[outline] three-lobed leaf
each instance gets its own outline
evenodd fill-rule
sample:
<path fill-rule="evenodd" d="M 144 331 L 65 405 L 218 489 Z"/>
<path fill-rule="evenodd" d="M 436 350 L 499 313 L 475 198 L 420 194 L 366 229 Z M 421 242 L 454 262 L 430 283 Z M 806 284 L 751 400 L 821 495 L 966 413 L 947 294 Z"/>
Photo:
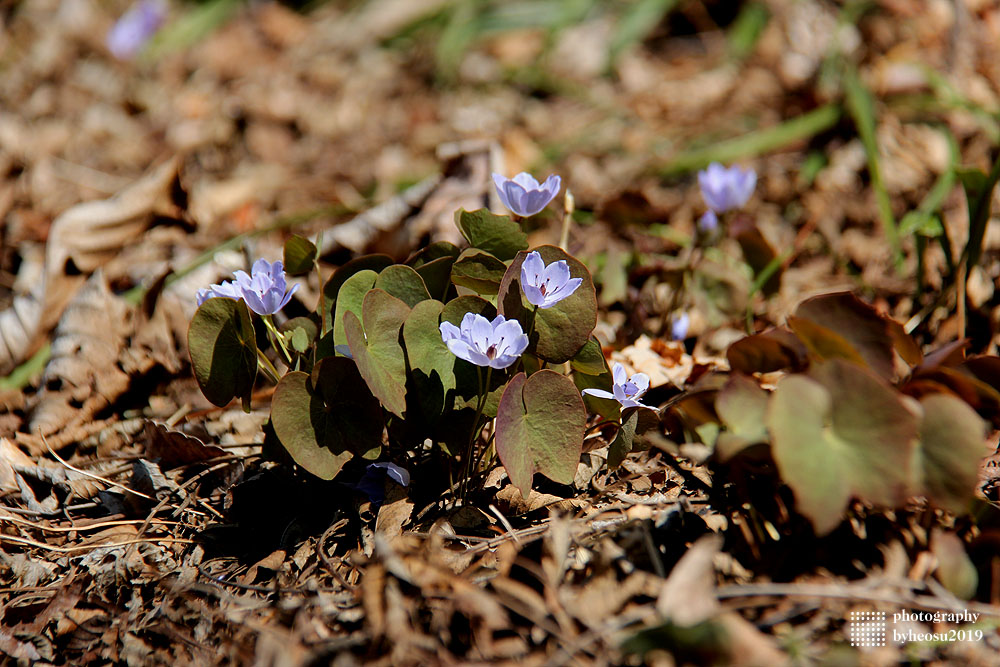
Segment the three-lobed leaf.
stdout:
<path fill-rule="evenodd" d="M 508 216 L 495 215 L 485 208 L 473 211 L 459 210 L 455 215 L 456 223 L 459 229 L 471 246 L 487 252 L 503 261 L 511 259 L 519 252 L 527 248 L 527 237 L 519 225 Z"/>
<path fill-rule="evenodd" d="M 293 235 L 284 243 L 283 258 L 284 270 L 290 275 L 303 275 L 309 273 L 314 267 L 317 254 L 317 248 L 310 240 L 298 235 Z"/>

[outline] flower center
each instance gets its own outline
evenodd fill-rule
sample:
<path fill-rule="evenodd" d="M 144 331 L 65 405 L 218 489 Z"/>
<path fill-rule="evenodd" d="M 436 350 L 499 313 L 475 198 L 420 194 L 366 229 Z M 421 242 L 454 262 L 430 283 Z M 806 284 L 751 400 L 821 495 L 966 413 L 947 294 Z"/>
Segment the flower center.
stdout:
<path fill-rule="evenodd" d="M 492 345 L 486 350 L 486 355 L 488 359 L 493 360 L 496 356 L 496 345 Z"/>
<path fill-rule="evenodd" d="M 545 296 L 547 292 L 547 281 L 546 283 L 542 283 L 539 288 L 540 292 L 542 296 Z"/>

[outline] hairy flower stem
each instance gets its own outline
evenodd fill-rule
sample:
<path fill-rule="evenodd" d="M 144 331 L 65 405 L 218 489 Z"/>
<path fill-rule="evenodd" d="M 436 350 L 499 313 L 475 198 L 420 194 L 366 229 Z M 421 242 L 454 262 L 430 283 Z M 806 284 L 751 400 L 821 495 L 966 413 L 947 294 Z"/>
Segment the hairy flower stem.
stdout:
<path fill-rule="evenodd" d="M 480 424 L 488 393 L 491 380 L 492 367 L 487 367 L 485 386 L 483 381 L 482 368 L 477 366 L 479 382 L 479 393 L 476 412 L 463 461 L 463 474 L 460 482 L 461 498 L 464 504 L 469 488 L 469 478 L 472 472 L 472 461 L 475 442 L 484 425 Z"/>
<path fill-rule="evenodd" d="M 283 338 L 275 326 L 271 315 L 264 315 L 262 317 L 272 343 L 281 351 L 284 360 L 289 368 L 293 368 L 293 362 L 291 356 L 284 343 Z"/>

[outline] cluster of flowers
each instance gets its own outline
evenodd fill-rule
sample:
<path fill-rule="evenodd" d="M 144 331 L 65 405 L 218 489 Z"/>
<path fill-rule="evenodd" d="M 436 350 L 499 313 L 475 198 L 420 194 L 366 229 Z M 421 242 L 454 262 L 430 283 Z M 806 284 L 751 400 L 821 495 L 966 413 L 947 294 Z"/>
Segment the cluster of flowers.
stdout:
<path fill-rule="evenodd" d="M 492 320 L 471 312 L 466 314 L 459 327 L 446 321 L 440 324 L 440 333 L 449 350 L 459 358 L 482 367 L 504 369 L 515 363 L 529 346 L 529 338 L 518 321 L 499 315 Z M 249 275 L 243 271 L 234 272 L 235 279 L 197 291 L 198 306 L 210 298 L 219 297 L 244 300 L 249 308 L 259 315 L 270 316 L 283 309 L 299 286 L 288 288 L 282 263 L 260 259 L 255 262 Z M 703 231 L 714 230 L 718 224 L 717 215 L 742 207 L 752 194 L 756 184 L 756 174 L 752 169 L 728 168 L 713 162 L 708 168 L 698 173 L 699 186 L 708 209 L 698 224 Z M 582 278 L 572 278 L 567 263 L 561 260 L 546 265 L 538 251 L 532 251 L 521 265 L 521 285 L 526 300 L 536 308 L 547 309 L 572 295 L 582 282 Z M 555 198 L 561 187 L 560 176 L 550 175 L 542 185 L 526 172 L 509 179 L 494 173 L 493 180 L 502 203 L 518 216 L 527 217 L 537 214 Z M 649 407 L 639 401 L 649 388 L 649 377 L 641 372 L 630 376 L 619 362 L 613 366 L 613 392 L 587 388 L 583 393 L 597 397 L 617 400 L 624 407 Z M 686 337 L 690 319 L 685 312 L 673 319 L 672 336 L 678 340 Z"/>

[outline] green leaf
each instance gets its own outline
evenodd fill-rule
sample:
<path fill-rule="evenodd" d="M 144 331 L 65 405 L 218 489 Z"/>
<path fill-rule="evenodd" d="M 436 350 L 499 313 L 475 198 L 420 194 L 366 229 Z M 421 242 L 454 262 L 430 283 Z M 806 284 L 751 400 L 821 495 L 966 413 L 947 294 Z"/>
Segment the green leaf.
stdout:
<path fill-rule="evenodd" d="M 316 323 L 308 317 L 295 317 L 283 323 L 279 328 L 279 332 L 284 334 L 291 333 L 291 341 L 293 349 L 302 355 L 317 338 L 319 334 L 319 329 Z"/>
<path fill-rule="evenodd" d="M 381 447 L 384 422 L 378 400 L 363 388 L 363 382 L 354 363 L 347 358 L 325 358 L 316 367 L 311 375 L 297 371 L 287 373 L 275 388 L 271 409 L 271 421 L 277 437 L 294 461 L 309 472 L 323 479 L 332 479 L 354 454 L 369 458 L 377 458 Z"/>
<path fill-rule="evenodd" d="M 749 445 L 767 441 L 766 414 L 768 402 L 768 393 L 749 377 L 737 373 L 730 376 L 725 386 L 717 394 L 715 406 L 717 414 L 727 429 L 716 442 L 716 450 L 725 459 L 731 458 L 735 453 Z"/>
<path fill-rule="evenodd" d="M 810 519 L 819 535 L 826 535 L 840 523 L 844 510 L 852 497 L 887 506 L 898 506 L 907 499 L 912 483 L 914 453 L 918 437 L 919 420 L 907 407 L 898 393 L 866 368 L 837 359 L 815 366 L 810 376 L 790 375 L 780 381 L 769 402 L 766 422 L 772 437 L 772 451 L 782 478 L 794 491 L 797 510 Z"/>
<path fill-rule="evenodd" d="M 920 427 L 920 441 L 915 466 L 917 481 L 915 493 L 925 494 L 937 506 L 957 514 L 965 514 L 974 497 L 979 479 L 980 460 L 990 453 L 986 441 L 985 423 L 967 403 L 949 394 L 932 394 L 922 399 L 923 417 Z"/>
<path fill-rule="evenodd" d="M 656 411 L 640 407 L 625 408 L 621 414 L 622 423 L 616 436 L 609 446 L 607 464 L 610 470 L 616 469 L 630 452 L 634 450 L 636 437 L 641 434 L 660 425 L 659 417 Z"/>
<path fill-rule="evenodd" d="M 301 275 L 309 273 L 314 267 L 315 260 L 317 256 L 317 248 L 310 240 L 298 235 L 293 235 L 284 243 L 283 262 L 285 271 L 290 275 Z"/>
<path fill-rule="evenodd" d="M 371 391 L 386 409 L 400 417 L 404 416 L 406 407 L 405 396 L 406 362 L 403 349 L 399 343 L 400 330 L 410 311 L 405 302 L 379 289 L 372 289 L 364 296 L 361 321 L 352 310 L 345 313 L 344 324 L 347 343 L 360 373 Z"/>
<path fill-rule="evenodd" d="M 873 308 L 849 292 L 839 292 L 812 297 L 798 305 L 794 317 L 806 319 L 833 332 L 849 344 L 852 350 L 828 351 L 820 356 L 830 354 L 854 359 L 854 354 L 858 355 L 876 372 L 886 378 L 892 378 L 894 374 L 894 364 L 893 349 L 895 341 L 890 328 L 890 322 Z M 827 335 L 819 337 L 814 334 L 811 339 L 815 345 L 822 346 Z M 806 345 L 810 347 L 810 341 L 803 338 Z M 800 334 L 800 330 L 794 326 L 795 333 Z"/>
<path fill-rule="evenodd" d="M 436 377 L 444 394 L 456 387 L 454 368 L 457 357 L 449 351 L 440 334 L 440 317 L 445 305 L 435 300 L 427 300 L 415 305 L 403 324 L 403 337 L 411 374 L 418 371 L 430 379 Z"/>
<path fill-rule="evenodd" d="M 601 346 L 597 339 L 592 336 L 590 338 L 572 359 L 571 364 L 572 368 L 575 372 L 598 376 L 606 374 L 611 374 Z"/>
<path fill-rule="evenodd" d="M 443 302 L 448 298 L 449 293 L 453 292 L 451 281 L 452 268 L 455 261 L 453 257 L 445 256 L 421 264 L 415 268 L 423 280 L 431 296 Z"/>
<path fill-rule="evenodd" d="M 345 316 L 348 311 L 357 315 L 362 315 L 362 306 L 365 296 L 375 285 L 378 275 L 373 270 L 363 269 L 347 278 L 340 289 L 335 304 L 333 327 L 333 335 L 334 345 L 344 345 L 348 343 L 345 331 Z"/>
<path fill-rule="evenodd" d="M 956 534 L 936 528 L 932 531 L 930 542 L 930 550 L 937 560 L 937 567 L 934 573 L 943 586 L 954 595 L 960 599 L 969 600 L 975 596 L 978 586 L 978 570 L 968 555 L 962 541 Z"/>
<path fill-rule="evenodd" d="M 497 216 L 485 208 L 470 212 L 462 209 L 455 213 L 456 224 L 471 246 L 487 252 L 503 261 L 513 258 L 518 252 L 527 248 L 527 237 L 519 225 L 508 216 Z"/>
<path fill-rule="evenodd" d="M 223 408 L 235 397 L 241 397 L 245 411 L 249 411 L 249 403 L 257 371 L 257 351 L 255 333 L 249 312 L 244 302 L 226 298 L 209 298 L 199 307 L 192 320 L 188 332 L 188 345 L 195 376 L 203 393 L 210 402 Z"/>
<path fill-rule="evenodd" d="M 355 258 L 338 267 L 323 286 L 324 299 L 327 321 L 334 312 L 335 305 L 340 289 L 347 280 L 356 273 L 366 269 L 378 273 L 394 263 L 390 256 L 382 254 L 373 254 Z"/>
<path fill-rule="evenodd" d="M 451 280 L 454 284 L 473 290 L 480 294 L 497 295 L 507 267 L 504 263 L 489 253 L 473 248 L 468 248 L 452 265 Z"/>
<path fill-rule="evenodd" d="M 385 268 L 379 274 L 374 286 L 381 289 L 405 302 L 411 308 L 421 301 L 431 298 L 426 286 L 423 280 L 416 270 L 406 265 L 397 264 Z"/>
<path fill-rule="evenodd" d="M 440 241 L 431 244 L 415 252 L 406 262 L 406 264 L 418 270 L 425 265 L 443 258 L 457 259 L 461 252 L 459 248 L 450 242 L 444 241 Z"/>
<path fill-rule="evenodd" d="M 444 307 L 441 314 L 441 322 L 447 321 L 459 327 L 465 315 L 470 312 L 482 315 L 491 321 L 496 317 L 497 313 L 496 307 L 488 301 L 480 297 L 472 295 L 466 295 L 454 299 L 448 302 Z"/>
<path fill-rule="evenodd" d="M 597 303 L 596 292 L 590 273 L 582 263 L 556 246 L 544 245 L 536 248 L 546 265 L 563 259 L 569 266 L 571 277 L 582 278 L 582 283 L 571 296 L 546 309 L 537 308 L 529 350 L 539 357 L 551 363 L 563 363 L 573 358 L 589 340 L 597 321 Z M 520 277 L 521 264 L 529 253 L 520 251 L 508 268 L 503 279 L 498 297 L 499 312 L 509 319 L 518 319 L 524 328 L 531 318 L 531 313 L 523 298 Z"/>
<path fill-rule="evenodd" d="M 508 384 L 501 397 L 497 415 L 495 444 L 497 453 L 513 484 L 520 490 L 522 497 L 527 498 L 530 492 L 533 473 L 538 472 L 559 483 L 569 484 L 573 482 L 580 458 L 586 424 L 586 415 L 581 397 L 571 379 L 550 370 L 541 370 L 528 378 L 519 372 Z"/>

